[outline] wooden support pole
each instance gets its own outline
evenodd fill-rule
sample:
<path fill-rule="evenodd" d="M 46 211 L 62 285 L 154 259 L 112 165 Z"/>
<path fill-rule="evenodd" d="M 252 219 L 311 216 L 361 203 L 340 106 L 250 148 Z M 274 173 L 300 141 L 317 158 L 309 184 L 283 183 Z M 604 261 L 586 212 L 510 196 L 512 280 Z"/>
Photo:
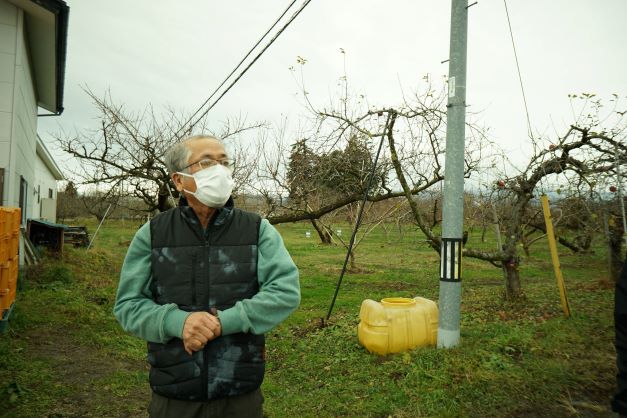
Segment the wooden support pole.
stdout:
<path fill-rule="evenodd" d="M 561 269 L 557 249 L 556 241 L 553 226 L 548 199 L 548 195 L 542 195 L 541 199 L 546 226 L 547 236 L 549 243 L 550 252 L 558 287 L 560 292 L 561 303 L 564 314 L 566 318 L 570 317 L 570 309 Z"/>

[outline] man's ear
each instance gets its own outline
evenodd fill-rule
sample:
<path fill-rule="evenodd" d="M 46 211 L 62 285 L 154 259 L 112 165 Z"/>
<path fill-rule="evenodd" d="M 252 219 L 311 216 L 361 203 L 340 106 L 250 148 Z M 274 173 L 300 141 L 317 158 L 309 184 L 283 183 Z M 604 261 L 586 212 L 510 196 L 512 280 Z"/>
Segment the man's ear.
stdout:
<path fill-rule="evenodd" d="M 175 173 L 171 175 L 171 178 L 175 186 L 176 190 L 180 193 L 184 192 L 183 191 L 182 177 L 180 174 L 176 173 Z"/>

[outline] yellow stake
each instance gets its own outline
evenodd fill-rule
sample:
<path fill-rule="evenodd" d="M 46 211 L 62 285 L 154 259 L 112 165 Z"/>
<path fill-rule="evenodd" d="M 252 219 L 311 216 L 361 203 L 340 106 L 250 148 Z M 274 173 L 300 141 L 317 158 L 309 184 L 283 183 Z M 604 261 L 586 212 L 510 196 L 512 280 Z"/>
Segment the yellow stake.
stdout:
<path fill-rule="evenodd" d="M 551 256 L 558 287 L 560 292 L 561 303 L 565 317 L 570 317 L 570 309 L 560 266 L 557 250 L 557 248 L 551 214 L 550 212 L 548 196 L 543 194 L 541 198 L 547 234 Z"/>

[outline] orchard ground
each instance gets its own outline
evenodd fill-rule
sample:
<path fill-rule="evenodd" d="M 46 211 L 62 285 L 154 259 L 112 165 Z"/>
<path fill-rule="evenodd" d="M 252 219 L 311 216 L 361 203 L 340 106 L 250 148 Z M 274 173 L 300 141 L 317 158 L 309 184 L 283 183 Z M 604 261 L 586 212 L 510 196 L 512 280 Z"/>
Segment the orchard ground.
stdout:
<path fill-rule="evenodd" d="M 504 302 L 502 271 L 480 260 L 464 259 L 460 346 L 453 349 L 424 348 L 382 357 L 366 352 L 356 339 L 360 301 L 393 296 L 439 298 L 438 257 L 414 226 L 378 228 L 357 248 L 358 271 L 346 275 L 331 321 L 323 328 L 319 319 L 326 315 L 345 254 L 343 246 L 320 246 L 309 223 L 296 223 L 277 226 L 301 272 L 302 305 L 285 323 L 267 334 L 267 370 L 263 388 L 267 417 L 324 417 L 343 416 L 366 417 L 475 416 L 508 417 L 532 416 L 547 417 L 565 416 L 612 417 L 608 403 L 615 388 L 615 361 L 613 315 L 613 284 L 607 281 L 607 262 L 602 237 L 596 237 L 593 253 L 576 255 L 560 246 L 560 256 L 573 317 L 564 319 L 546 241 L 533 244 L 531 256 L 522 260 L 521 275 L 525 298 L 515 302 Z M 128 221 L 106 220 L 91 250 L 67 248 L 61 260 L 49 256 L 44 263 L 22 274 L 20 289 L 8 331 L 0 337 L 0 391 L 4 397 L 0 416 L 29 417 L 110 417 L 145 416 L 150 394 L 144 342 L 123 332 L 111 314 L 119 272 L 129 242 L 139 225 Z M 468 246 L 492 248 L 495 242 L 480 243 L 481 231 L 471 231 Z M 97 228 L 93 220 L 80 220 L 93 232 Z M 351 230 L 344 224 L 344 235 Z"/>

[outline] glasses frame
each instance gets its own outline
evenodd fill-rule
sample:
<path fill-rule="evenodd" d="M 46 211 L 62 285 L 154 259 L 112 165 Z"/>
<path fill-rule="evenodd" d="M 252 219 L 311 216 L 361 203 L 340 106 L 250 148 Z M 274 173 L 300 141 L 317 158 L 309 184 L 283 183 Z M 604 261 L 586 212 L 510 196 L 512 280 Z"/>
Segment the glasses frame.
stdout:
<path fill-rule="evenodd" d="M 200 167 L 200 171 L 214 166 L 220 164 L 229 169 L 233 170 L 235 164 L 235 160 L 230 158 L 221 159 L 217 160 L 210 158 L 206 157 L 201 159 L 182 168 L 181 171 L 184 171 L 193 166 L 199 163 Z M 202 165 L 203 162 L 211 162 L 209 165 L 205 166 Z"/>

